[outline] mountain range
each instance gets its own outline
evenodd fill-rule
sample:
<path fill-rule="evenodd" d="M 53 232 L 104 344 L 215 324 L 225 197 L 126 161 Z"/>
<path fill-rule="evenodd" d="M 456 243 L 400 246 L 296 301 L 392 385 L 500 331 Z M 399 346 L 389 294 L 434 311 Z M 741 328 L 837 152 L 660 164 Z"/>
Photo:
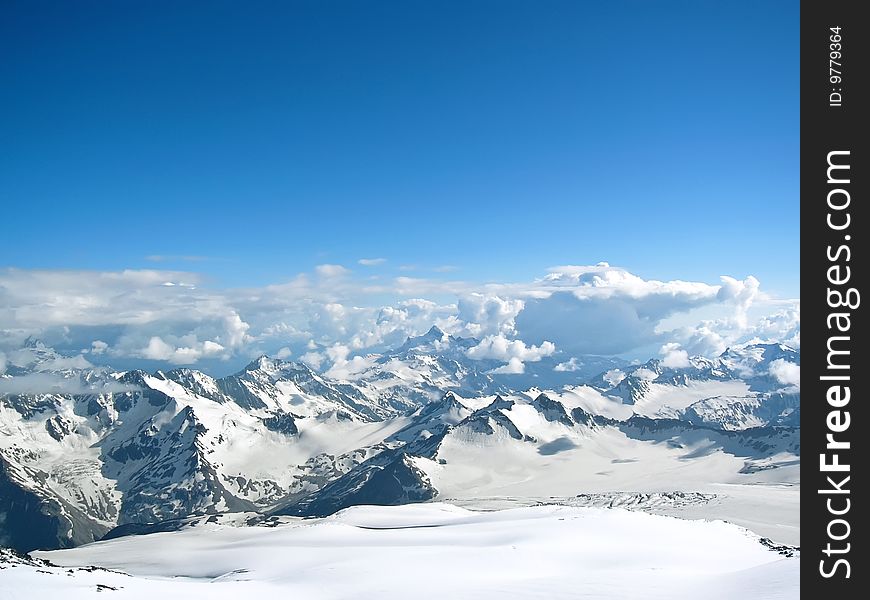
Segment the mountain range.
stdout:
<path fill-rule="evenodd" d="M 638 365 L 613 357 L 574 357 L 568 370 L 548 356 L 516 375 L 495 372 L 503 362 L 468 357 L 479 340 L 449 336 L 435 327 L 388 352 L 364 356 L 363 368 L 338 380 L 301 363 L 261 356 L 236 373 L 219 379 L 189 368 L 153 372 L 119 371 L 61 354 L 32 338 L 8 356 L 6 370 L 0 377 L 0 545 L 23 551 L 72 547 L 107 537 L 170 528 L 195 517 L 237 512 L 256 523 L 281 515 L 320 516 L 357 504 L 399 504 L 440 499 L 572 497 L 611 490 L 667 491 L 679 488 L 700 491 L 711 483 L 764 483 L 780 472 L 785 480 L 798 477 L 800 446 L 800 384 L 783 378 L 778 367 L 800 364 L 800 351 L 778 344 L 752 344 L 728 350 L 716 358 L 692 357 L 676 366 L 658 358 Z"/>

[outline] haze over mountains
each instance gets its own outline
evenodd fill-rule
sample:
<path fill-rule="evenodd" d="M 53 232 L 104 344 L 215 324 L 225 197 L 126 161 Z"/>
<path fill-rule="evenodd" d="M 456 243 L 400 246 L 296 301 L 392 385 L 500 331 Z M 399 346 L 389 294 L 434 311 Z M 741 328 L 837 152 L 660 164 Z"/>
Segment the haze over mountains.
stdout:
<path fill-rule="evenodd" d="M 608 357 L 578 357 L 567 370 L 554 357 L 544 357 L 521 374 L 499 373 L 500 361 L 468 357 L 480 341 L 450 336 L 435 327 L 385 353 L 365 356 L 365 364 L 343 380 L 326 376 L 301 363 L 262 356 L 236 373 L 218 379 L 188 368 L 150 373 L 95 367 L 58 353 L 33 338 L 10 356 L 0 382 L 0 531 L 0 545 L 22 550 L 65 548 L 124 533 L 179 527 L 200 515 L 246 513 L 252 523 L 282 515 L 321 516 L 355 504 L 394 504 L 446 499 L 475 504 L 494 498 L 528 503 L 549 498 L 595 503 L 595 495 L 624 491 L 657 495 L 642 502 L 682 502 L 672 492 L 705 494 L 718 485 L 760 484 L 792 485 L 799 482 L 800 429 L 799 351 L 780 344 L 753 344 L 728 350 L 715 359 L 687 358 L 676 366 L 658 358 L 639 365 Z"/>

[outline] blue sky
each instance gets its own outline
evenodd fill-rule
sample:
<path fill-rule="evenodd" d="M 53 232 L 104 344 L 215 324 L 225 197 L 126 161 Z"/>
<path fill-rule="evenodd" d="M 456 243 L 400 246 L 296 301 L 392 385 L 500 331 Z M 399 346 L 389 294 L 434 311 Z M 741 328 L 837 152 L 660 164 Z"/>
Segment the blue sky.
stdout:
<path fill-rule="evenodd" d="M 657 355 L 681 362 L 688 353 L 715 356 L 729 346 L 761 340 L 800 345 L 798 194 L 798 2 L 491 2 L 5 2 L 0 17 L 0 140 L 0 190 L 4 222 L 0 267 L 0 374 L 29 334 L 91 363 L 160 368 L 187 364 L 224 374 L 264 352 L 346 374 L 356 358 L 394 346 L 436 324 L 449 334 L 480 339 L 473 356 L 496 355 L 515 373 L 548 355 L 566 363 L 582 354 L 610 354 L 641 360 Z"/>
<path fill-rule="evenodd" d="M 647 277 L 716 281 L 719 275 L 757 276 L 769 292 L 796 297 L 798 282 L 798 2 L 471 2 L 148 2 L 4 3 L 0 40 L 2 92 L 0 99 L 0 197 L 5 209 L 2 267 L 96 269 L 155 268 L 148 256 L 208 258 L 193 262 L 171 257 L 159 267 L 199 271 L 221 286 L 259 285 L 282 281 L 323 262 L 352 265 L 362 257 L 386 257 L 380 271 L 394 274 L 402 264 L 426 270 L 449 264 L 466 280 L 527 280 L 551 265 L 611 262 Z"/>

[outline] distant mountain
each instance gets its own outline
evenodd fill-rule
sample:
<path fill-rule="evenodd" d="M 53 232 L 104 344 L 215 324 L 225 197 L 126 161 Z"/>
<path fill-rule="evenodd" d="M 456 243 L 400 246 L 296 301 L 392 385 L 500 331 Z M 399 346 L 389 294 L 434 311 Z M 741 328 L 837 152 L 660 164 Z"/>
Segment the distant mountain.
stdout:
<path fill-rule="evenodd" d="M 695 424 L 706 425 L 732 430 L 769 425 L 799 426 L 800 394 L 798 386 L 777 380 L 774 367 L 777 362 L 800 366 L 800 352 L 781 344 L 753 344 L 738 348 L 729 349 L 715 359 L 692 357 L 684 367 L 665 366 L 661 359 L 653 359 L 642 365 L 626 369 L 617 374 L 599 375 L 589 383 L 607 397 L 620 399 L 624 404 L 633 406 L 633 411 L 643 415 L 683 419 Z"/>
<path fill-rule="evenodd" d="M 800 454 L 799 428 L 765 427 L 736 431 L 726 431 L 673 419 L 653 419 L 637 415 L 623 421 L 592 415 L 577 406 L 573 410 L 544 394 L 462 400 L 450 393 L 414 413 L 408 425 L 392 436 L 407 441 L 402 445 L 379 453 L 308 496 L 278 509 L 275 514 L 321 517 L 355 504 L 397 504 L 447 498 L 562 494 L 575 495 L 593 485 L 625 489 L 643 479 L 660 478 L 665 488 L 674 482 L 666 473 L 678 468 L 686 478 L 719 482 L 744 480 L 756 472 L 796 465 Z"/>
<path fill-rule="evenodd" d="M 370 355 L 370 367 L 352 375 L 351 381 L 363 387 L 376 397 L 387 399 L 396 405 L 410 408 L 438 398 L 448 389 L 462 394 L 495 393 L 509 389 L 489 372 L 501 365 L 500 361 L 488 360 L 472 360 L 467 355 L 468 350 L 480 342 L 475 339 L 450 336 L 434 326 L 424 335 L 408 338 L 400 347 L 379 355 Z"/>

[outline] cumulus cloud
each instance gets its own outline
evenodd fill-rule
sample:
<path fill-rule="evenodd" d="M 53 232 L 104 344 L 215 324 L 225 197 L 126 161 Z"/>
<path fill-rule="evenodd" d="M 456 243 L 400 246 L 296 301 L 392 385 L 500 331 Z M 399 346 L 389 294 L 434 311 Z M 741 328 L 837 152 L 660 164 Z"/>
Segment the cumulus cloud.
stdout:
<path fill-rule="evenodd" d="M 29 347 L 14 349 L 4 355 L 4 367 L 8 368 L 9 364 L 22 368 L 38 371 L 57 371 L 87 369 L 94 366 L 82 355 L 66 356 L 49 352 L 45 354 L 46 347 L 40 345 L 36 348 Z"/>
<path fill-rule="evenodd" d="M 210 356 L 219 355 L 224 352 L 226 348 L 220 344 L 209 340 L 207 340 L 202 343 L 202 351 L 203 355 Z"/>
<path fill-rule="evenodd" d="M 794 386 L 800 389 L 800 366 L 784 359 L 776 359 L 770 363 L 769 372 L 779 383 L 790 386 Z"/>
<path fill-rule="evenodd" d="M 561 372 L 573 372 L 578 371 L 581 367 L 576 358 L 572 357 L 567 361 L 558 364 L 554 367 L 554 371 Z"/>
<path fill-rule="evenodd" d="M 330 377 L 338 379 L 353 379 L 372 366 L 375 362 L 375 358 L 370 356 L 356 356 L 348 358 L 351 349 L 345 345 L 337 344 L 326 350 L 326 357 L 333 362 L 325 374 Z"/>
<path fill-rule="evenodd" d="M 684 347 L 693 355 L 707 356 L 710 357 L 717 356 L 726 350 L 729 345 L 720 331 L 717 331 L 717 325 L 722 323 L 706 321 L 700 324 L 694 329 L 683 330 L 674 334 L 681 339 Z M 736 341 L 732 335 L 729 339 Z"/>
<path fill-rule="evenodd" d="M 350 310 L 342 310 L 340 318 L 338 312 L 334 310 L 332 314 L 337 326 L 340 322 L 345 328 L 344 335 L 333 338 L 343 338 L 352 349 L 392 347 L 401 344 L 406 338 L 426 332 L 434 324 L 451 333 L 461 328 L 451 318 L 456 309 L 455 305 L 443 305 L 421 298 L 412 298 L 399 301 L 394 305 L 378 307 L 354 307 Z"/>
<path fill-rule="evenodd" d="M 0 328 L 40 336 L 55 332 L 65 339 L 86 337 L 90 332 L 114 333 L 126 339 L 114 339 L 111 345 L 115 355 L 132 355 L 156 334 L 198 329 L 201 338 L 226 336 L 233 345 L 243 345 L 245 325 L 223 294 L 198 290 L 199 277 L 193 274 L 163 271 L 90 272 L 86 271 L 26 271 L 9 269 L 0 272 L 0 293 L 4 299 L 0 306 Z M 97 354 L 109 352 L 109 342 L 95 336 L 81 340 Z"/>
<path fill-rule="evenodd" d="M 523 374 L 525 371 L 525 366 L 522 360 L 516 357 L 511 357 L 508 363 L 502 366 L 491 370 L 489 373 L 496 374 Z"/>
<path fill-rule="evenodd" d="M 800 348 L 800 306 L 798 301 L 783 301 L 761 298 L 761 293 L 753 292 L 750 284 L 750 292 L 738 293 L 736 297 L 740 298 L 735 305 L 728 299 L 725 306 L 731 308 L 730 312 L 717 319 L 706 319 L 691 327 L 682 327 L 663 333 L 661 337 L 666 337 L 682 346 L 690 355 L 717 356 L 731 346 L 739 346 L 756 343 L 782 343 L 795 348 Z M 752 302 L 753 311 L 748 310 L 747 300 L 750 296 L 754 298 Z M 751 312 L 760 312 L 760 316 L 750 317 Z"/>
<path fill-rule="evenodd" d="M 156 270 L 106 272 L 0 269 L 0 347 L 7 355 L 30 334 L 61 342 L 67 347 L 86 348 L 91 360 L 148 358 L 174 364 L 190 364 L 211 360 L 244 359 L 285 349 L 316 368 L 335 366 L 324 349 L 346 345 L 348 357 L 401 344 L 408 337 L 424 333 L 434 324 L 450 335 L 482 339 L 474 353 L 504 361 L 506 370 L 538 357 L 557 347 L 568 356 L 626 354 L 642 349 L 646 356 L 666 343 L 677 343 L 688 355 L 716 353 L 739 341 L 757 338 L 799 345 L 799 304 L 773 304 L 761 291 L 756 278 L 723 278 L 717 283 L 648 280 L 603 262 L 593 266 L 561 266 L 530 282 L 482 283 L 403 277 L 373 281 L 338 265 L 322 265 L 282 282 L 255 288 L 215 288 L 196 273 Z M 662 326 L 671 317 L 689 314 L 699 308 L 717 316 L 697 323 Z M 760 306 L 774 306 L 768 317 L 758 318 Z M 569 359 L 561 368 L 572 369 Z"/>
<path fill-rule="evenodd" d="M 475 337 L 490 334 L 510 334 L 515 330 L 515 318 L 523 309 L 525 304 L 522 299 L 510 298 L 504 298 L 498 295 L 488 295 L 481 293 L 472 293 L 458 299 L 458 319 L 464 323 L 468 334 Z"/>
<path fill-rule="evenodd" d="M 155 360 L 164 360 L 184 365 L 184 361 L 179 361 L 173 360 L 177 349 L 163 341 L 159 336 L 153 336 L 149 341 L 147 346 L 141 350 L 140 355 L 144 358 Z"/>
<path fill-rule="evenodd" d="M 320 352 L 311 351 L 307 352 L 300 356 L 300 361 L 315 370 L 319 370 L 321 366 L 326 359 L 326 357 Z"/>
<path fill-rule="evenodd" d="M 742 281 L 726 276 L 721 277 L 722 284 L 718 292 L 717 296 L 719 300 L 728 301 L 732 302 L 735 307 L 735 320 L 738 326 L 742 328 L 747 327 L 747 315 L 748 311 L 759 292 L 760 283 L 756 278 L 750 275 Z"/>
<path fill-rule="evenodd" d="M 626 373 L 625 373 L 620 369 L 611 369 L 604 373 L 603 377 L 604 381 L 612 387 L 616 386 L 626 377 Z"/>
<path fill-rule="evenodd" d="M 218 356 L 225 352 L 225 347 L 218 343 L 208 340 L 190 345 L 177 346 L 168 343 L 158 336 L 153 336 L 145 347 L 139 351 L 138 356 L 148 359 L 168 362 L 177 365 L 187 365 L 196 363 L 201 357 Z"/>
<path fill-rule="evenodd" d="M 674 314 L 717 302 L 719 287 L 698 282 L 645 280 L 622 269 L 600 263 L 594 267 L 566 266 L 551 269 L 516 318 L 516 331 L 519 336 L 534 343 L 549 339 L 562 349 L 577 354 L 619 354 L 661 340 L 662 336 L 656 329 L 661 321 Z"/>
<path fill-rule="evenodd" d="M 315 270 L 317 274 L 323 277 L 337 277 L 350 274 L 350 270 L 340 265 L 334 264 L 322 264 L 316 266 Z"/>
<path fill-rule="evenodd" d="M 199 316 L 217 316 L 220 307 L 195 290 L 200 279 L 196 274 L 150 270 L 107 272 L 77 271 L 51 271 L 7 269 L 0 272 L 0 289 L 3 301 L 0 305 L 0 321 L 3 327 L 13 327 L 22 330 L 69 326 L 99 326 L 108 324 L 139 325 L 161 320 L 186 320 L 192 313 Z"/>
<path fill-rule="evenodd" d="M 690 366 L 689 356 L 687 351 L 681 348 L 679 343 L 672 342 L 663 345 L 659 351 L 662 356 L 661 365 L 667 368 L 685 368 Z"/>
<path fill-rule="evenodd" d="M 362 258 L 357 261 L 359 265 L 370 267 L 377 266 L 383 264 L 387 262 L 387 258 Z"/>
<path fill-rule="evenodd" d="M 636 377 L 642 380 L 651 381 L 657 379 L 658 375 L 657 373 L 645 367 L 642 367 L 635 370 L 632 374 Z"/>
<path fill-rule="evenodd" d="M 43 362 L 38 366 L 42 370 L 57 371 L 83 369 L 89 368 L 93 366 L 82 354 L 70 357 L 64 356 L 57 356 Z"/>
<path fill-rule="evenodd" d="M 217 337 L 218 341 L 222 341 L 227 347 L 234 348 L 238 347 L 246 343 L 249 338 L 247 332 L 250 327 L 248 323 L 244 322 L 238 314 L 234 311 L 223 318 L 224 326 L 224 332 Z"/>
<path fill-rule="evenodd" d="M 745 341 L 769 342 L 777 342 L 786 344 L 794 348 L 800 348 L 800 302 L 796 302 L 771 314 L 762 316 L 758 321 L 750 326 L 744 334 Z"/>
<path fill-rule="evenodd" d="M 510 340 L 501 335 L 492 335 L 486 337 L 477 345 L 467 350 L 466 354 L 470 358 L 478 360 L 483 359 L 493 359 L 505 361 L 515 358 L 521 361 L 538 362 L 543 358 L 554 353 L 556 348 L 552 342 L 545 341 L 539 346 L 528 346 L 521 340 Z"/>

